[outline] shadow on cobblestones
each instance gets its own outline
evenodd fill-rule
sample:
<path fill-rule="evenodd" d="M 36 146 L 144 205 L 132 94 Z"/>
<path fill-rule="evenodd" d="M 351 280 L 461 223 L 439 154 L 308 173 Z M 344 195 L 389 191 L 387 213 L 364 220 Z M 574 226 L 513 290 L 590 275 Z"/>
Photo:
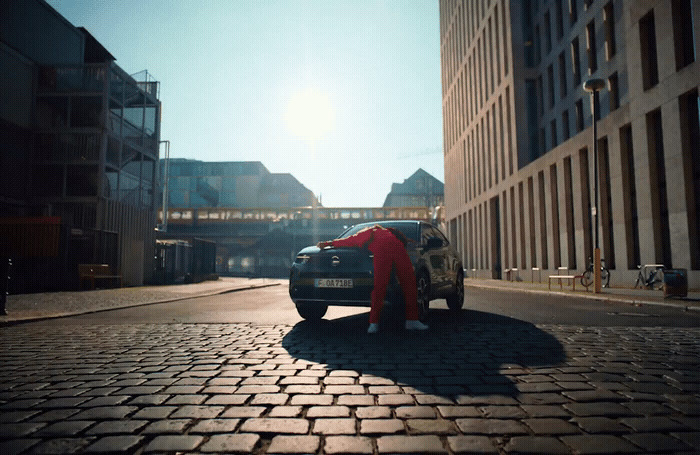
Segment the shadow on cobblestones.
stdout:
<path fill-rule="evenodd" d="M 490 395 L 516 397 L 519 393 L 513 381 L 504 374 L 519 370 L 526 371 L 529 367 L 556 366 L 565 360 L 564 348 L 556 338 L 527 322 L 493 314 L 474 311 L 463 311 L 457 315 L 446 310 L 432 310 L 429 330 L 425 332 L 406 332 L 397 321 L 402 318 L 392 318 L 387 323 L 383 320 L 381 333 L 372 335 L 366 333 L 367 315 L 363 314 L 315 323 L 304 321 L 299 323 L 283 338 L 282 346 L 294 357 L 326 365 L 328 370 L 339 370 L 364 376 L 382 378 L 419 391 L 448 398 Z M 375 383 L 380 386 L 384 381 L 377 379 Z"/>

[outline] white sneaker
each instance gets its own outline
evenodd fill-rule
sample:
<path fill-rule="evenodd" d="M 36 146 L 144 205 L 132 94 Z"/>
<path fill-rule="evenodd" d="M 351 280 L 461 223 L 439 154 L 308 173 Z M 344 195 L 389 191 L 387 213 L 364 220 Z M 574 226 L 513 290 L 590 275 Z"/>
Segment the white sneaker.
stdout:
<path fill-rule="evenodd" d="M 370 323 L 368 328 L 367 333 L 374 334 L 372 333 L 377 333 L 379 330 L 379 324 L 377 323 Z"/>
<path fill-rule="evenodd" d="M 406 330 L 426 330 L 430 327 L 418 320 L 408 320 L 405 322 L 405 326 Z"/>

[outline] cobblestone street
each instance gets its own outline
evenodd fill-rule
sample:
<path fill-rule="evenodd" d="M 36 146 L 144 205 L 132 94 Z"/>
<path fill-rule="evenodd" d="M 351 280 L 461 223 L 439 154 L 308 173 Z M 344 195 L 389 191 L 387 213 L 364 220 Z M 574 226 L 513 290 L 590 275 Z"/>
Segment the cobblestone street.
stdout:
<path fill-rule="evenodd" d="M 375 336 L 364 334 L 364 317 L 355 322 L 343 320 L 324 321 L 321 325 L 190 324 L 96 325 L 85 326 L 21 325 L 0 328 L 0 453 L 144 452 L 367 453 L 695 453 L 700 444 L 700 329 L 654 328 L 588 328 L 556 325 L 536 326 L 524 322 L 498 321 L 488 324 L 458 323 L 417 335 L 390 328 Z"/>

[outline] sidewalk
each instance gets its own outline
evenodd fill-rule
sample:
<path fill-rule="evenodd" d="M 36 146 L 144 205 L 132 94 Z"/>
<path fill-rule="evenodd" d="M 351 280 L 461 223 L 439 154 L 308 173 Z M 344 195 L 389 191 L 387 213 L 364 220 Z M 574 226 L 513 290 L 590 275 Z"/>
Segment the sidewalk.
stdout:
<path fill-rule="evenodd" d="M 598 300 L 604 302 L 619 302 L 634 305 L 647 305 L 670 306 L 691 310 L 700 311 L 700 293 L 696 290 L 689 290 L 686 298 L 672 297 L 664 298 L 663 290 L 653 290 L 616 287 L 603 288 L 601 294 L 594 294 L 592 285 L 586 290 L 578 280 L 576 284 L 575 292 L 570 280 L 562 280 L 561 287 L 558 280 L 552 280 L 551 289 L 549 289 L 547 276 L 542 275 L 542 282 L 535 281 L 531 283 L 529 273 L 526 278 L 511 281 L 480 278 L 465 278 L 465 287 L 474 287 L 511 290 L 519 292 L 526 292 L 550 295 L 556 295 L 573 296 Z"/>
<path fill-rule="evenodd" d="M 281 285 L 285 280 L 262 278 L 244 278 L 222 277 L 215 281 L 206 281 L 199 283 L 185 284 L 129 287 L 86 291 L 74 291 L 43 293 L 11 295 L 7 296 L 6 309 L 8 315 L 0 315 L 0 326 L 19 322 L 55 318 L 149 304 L 181 300 L 194 297 L 201 297 L 263 287 Z"/>

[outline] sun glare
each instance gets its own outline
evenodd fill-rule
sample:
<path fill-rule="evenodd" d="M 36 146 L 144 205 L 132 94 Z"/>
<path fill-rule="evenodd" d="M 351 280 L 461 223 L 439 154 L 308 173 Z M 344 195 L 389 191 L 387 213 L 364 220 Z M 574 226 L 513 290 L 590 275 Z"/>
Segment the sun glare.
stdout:
<path fill-rule="evenodd" d="M 307 141 L 313 143 L 321 139 L 325 134 L 333 129 L 335 120 L 334 111 L 329 98 L 327 95 L 312 88 L 307 89 L 293 93 L 288 102 L 286 114 L 286 123 L 289 131 Z"/>

